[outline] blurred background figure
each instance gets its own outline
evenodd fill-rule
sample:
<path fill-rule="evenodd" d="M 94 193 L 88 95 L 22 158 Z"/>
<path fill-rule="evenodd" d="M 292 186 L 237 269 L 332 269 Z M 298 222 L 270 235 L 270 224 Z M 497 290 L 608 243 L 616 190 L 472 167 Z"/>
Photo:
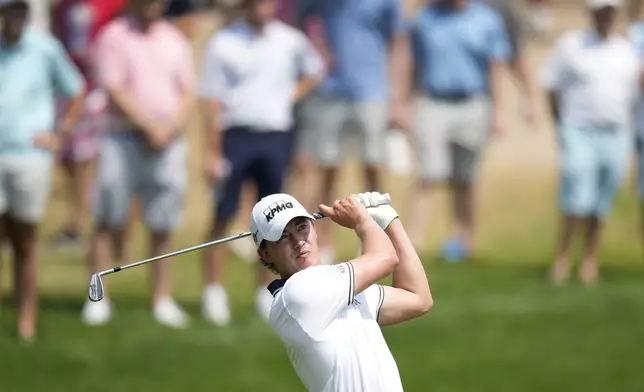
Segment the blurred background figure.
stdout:
<path fill-rule="evenodd" d="M 311 141 L 322 178 L 314 205 L 333 200 L 339 173 L 347 148 L 347 125 L 354 125 L 359 135 L 361 153 L 365 182 L 364 190 L 379 190 L 382 185 L 380 172 L 385 159 L 385 139 L 389 127 L 408 128 L 406 101 L 409 93 L 407 80 L 409 71 L 408 40 L 401 0 L 303 0 L 300 5 L 300 25 L 309 18 L 318 17 L 323 20 L 324 36 L 320 36 L 316 46 L 326 61 L 330 75 L 305 105 L 312 115 L 306 117 L 305 132 L 312 132 Z M 322 257 L 325 263 L 333 263 L 335 256 L 332 241 L 331 225 L 328 220 L 319 222 L 318 231 Z"/>
<path fill-rule="evenodd" d="M 641 89 L 640 94 L 637 101 L 635 109 L 635 132 L 636 158 L 637 191 L 640 201 L 640 213 L 642 236 L 642 244 L 644 244 L 644 95 Z M 640 68 L 643 73 L 640 78 L 641 85 L 644 80 L 644 22 L 641 18 L 640 13 L 642 0 L 631 0 L 629 4 L 629 19 L 630 23 L 629 30 L 629 37 L 634 44 L 638 53 L 640 62 Z"/>
<path fill-rule="evenodd" d="M 105 111 L 107 107 L 107 98 L 104 91 L 97 87 L 91 63 L 91 46 L 99 31 L 110 21 L 124 9 L 127 0 L 58 0 L 53 3 L 52 12 L 52 31 L 63 44 L 68 53 L 84 77 L 87 96 L 81 118 L 70 137 L 65 139 L 59 154 L 59 158 L 68 183 L 69 196 L 67 208 L 67 219 L 62 231 L 54 238 L 58 246 L 79 246 L 84 226 L 90 213 L 95 172 L 94 168 L 99 151 L 100 135 L 105 129 Z"/>
<path fill-rule="evenodd" d="M 172 22 L 185 34 L 188 39 L 193 39 L 198 33 L 198 16 L 203 7 L 203 0 L 166 0 L 166 5 L 165 16 Z"/>
<path fill-rule="evenodd" d="M 30 8 L 30 18 L 29 22 L 30 26 L 45 32 L 49 32 L 51 29 L 51 6 L 62 0 L 26 0 Z"/>
<path fill-rule="evenodd" d="M 179 30 L 163 19 L 166 4 L 164 0 L 130 0 L 127 14 L 110 22 L 98 36 L 95 51 L 95 63 L 98 85 L 107 92 L 109 99 L 109 129 L 102 138 L 98 169 L 98 196 L 90 255 L 91 272 L 107 269 L 110 260 L 110 244 L 122 244 L 132 201 L 136 196 L 142 201 L 142 215 L 150 234 L 150 256 L 171 252 L 172 234 L 182 221 L 187 183 L 186 163 L 187 145 L 183 131 L 192 109 L 194 98 L 194 70 L 189 42 Z M 172 298 L 170 260 L 164 260 L 152 264 L 153 289 L 152 298 L 153 314 L 157 322 L 172 327 L 180 328 L 186 326 L 188 317 Z M 87 324 L 102 324 L 110 319 L 113 304 L 107 298 L 100 302 L 86 302 L 81 316 Z"/>
<path fill-rule="evenodd" d="M 245 17 L 216 33 L 207 43 L 202 73 L 200 92 L 206 125 L 206 146 L 204 170 L 207 181 L 212 184 L 215 203 L 213 221 L 207 240 L 224 237 L 231 221 L 237 215 L 242 187 L 247 180 L 252 180 L 257 190 L 257 199 L 283 191 L 286 173 L 292 152 L 293 107 L 320 82 L 324 70 L 322 62 L 312 45 L 303 34 L 275 18 L 275 0 L 244 0 Z M 228 255 L 226 246 L 217 246 L 204 249 L 204 270 L 206 287 L 202 299 L 202 310 L 206 319 L 217 325 L 226 325 L 231 319 L 226 291 L 223 285 L 222 267 Z M 271 279 L 270 273 L 257 262 L 260 277 L 255 297 L 255 305 L 261 316 L 267 320 L 272 298 L 266 288 Z M 266 219 L 272 218 L 269 211 Z"/>
<path fill-rule="evenodd" d="M 451 186 L 453 202 L 453 225 L 451 238 L 443 245 L 443 256 L 446 260 L 457 261 L 469 256 L 473 243 L 475 224 L 476 186 L 479 157 L 491 135 L 498 136 L 503 133 L 503 98 L 501 88 L 502 72 L 510 57 L 511 50 L 502 19 L 493 9 L 477 1 L 463 0 L 438 0 L 421 11 L 413 24 L 412 37 L 414 52 L 416 83 L 415 87 L 420 93 L 417 105 L 416 133 L 420 175 L 407 203 L 410 233 L 416 247 L 422 248 L 425 243 L 427 216 L 419 211 L 429 211 L 427 193 L 437 186 L 447 184 Z"/>
<path fill-rule="evenodd" d="M 632 111 L 638 95 L 640 68 L 639 58 L 634 45 L 613 29 L 621 0 L 586 0 L 591 22 L 591 27 L 565 33 L 558 41 L 553 54 L 543 71 L 543 85 L 549 91 L 550 105 L 558 130 L 560 173 L 559 192 L 559 207 L 563 216 L 561 230 L 558 238 L 557 253 L 551 271 L 551 280 L 557 284 L 565 282 L 569 278 L 571 265 L 569 251 L 573 235 L 581 230 L 586 241 L 582 260 L 579 266 L 579 278 L 586 284 L 596 283 L 599 276 L 597 253 L 602 226 L 612 206 L 615 193 L 625 178 L 632 146 Z"/>
<path fill-rule="evenodd" d="M 538 38 L 544 38 L 553 32 L 555 25 L 555 19 L 551 9 L 550 0 L 527 0 L 527 23 L 530 31 Z"/>
<path fill-rule="evenodd" d="M 26 27 L 30 12 L 29 4 L 25 1 L 13 0 L 0 0 L 0 15 L 3 21 L 0 39 L 0 60 L 2 67 L 0 74 L 0 100 L 2 107 L 0 114 L 0 213 L 2 217 L 2 237 L 7 237 L 13 250 L 14 260 L 14 292 L 18 309 L 17 330 L 19 336 L 26 340 L 32 340 L 36 334 L 37 300 L 37 257 L 38 229 L 49 201 L 50 183 L 53 167 L 53 151 L 58 149 L 63 140 L 71 135 L 81 112 L 83 103 L 83 82 L 80 74 L 66 54 L 60 42 L 44 30 Z M 68 99 L 66 107 L 58 125 L 55 120 L 55 95 L 63 96 Z"/>
<path fill-rule="evenodd" d="M 512 75 L 521 89 L 520 96 L 523 100 L 522 105 L 523 113 L 525 121 L 529 124 L 534 124 L 537 114 L 537 106 L 536 87 L 534 84 L 527 54 L 526 29 L 523 18 L 516 1 L 510 0 L 481 0 L 491 7 L 501 15 L 511 47 L 510 63 Z"/>

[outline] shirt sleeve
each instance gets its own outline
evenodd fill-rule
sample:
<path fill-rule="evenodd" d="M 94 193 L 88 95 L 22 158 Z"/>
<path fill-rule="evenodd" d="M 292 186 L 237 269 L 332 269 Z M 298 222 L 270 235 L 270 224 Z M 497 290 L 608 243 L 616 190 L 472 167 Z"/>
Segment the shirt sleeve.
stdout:
<path fill-rule="evenodd" d="M 505 62 L 509 61 L 512 52 L 510 43 L 504 23 L 501 17 L 495 11 L 491 16 L 489 33 L 489 37 L 488 55 L 490 60 L 493 61 Z"/>
<path fill-rule="evenodd" d="M 352 303 L 354 299 L 355 279 L 353 265 L 349 262 L 339 264 L 310 267 L 292 276 L 285 284 L 282 293 L 282 298 L 284 306 L 290 315 L 297 321 L 300 326 L 309 336 L 316 337 L 335 319 L 340 312 Z"/>
<path fill-rule="evenodd" d="M 53 49 L 51 59 L 51 73 L 56 91 L 66 97 L 71 97 L 81 93 L 84 87 L 84 83 L 83 78 L 79 71 L 69 57 L 60 41 L 52 37 L 51 41 Z"/>
<path fill-rule="evenodd" d="M 408 30 L 408 25 L 405 19 L 403 9 L 402 0 L 389 0 L 385 19 L 387 24 L 386 28 L 388 36 L 391 37 L 407 34 Z"/>
<path fill-rule="evenodd" d="M 380 311 L 382 307 L 384 300 L 385 291 L 383 286 L 378 284 L 374 284 L 363 291 L 364 298 L 365 298 L 369 311 L 374 320 L 378 321 Z"/>
<path fill-rule="evenodd" d="M 207 99 L 222 99 L 225 93 L 228 88 L 228 84 L 225 73 L 222 60 L 218 54 L 219 50 L 216 36 L 210 40 L 205 51 L 199 85 L 199 97 Z"/>
<path fill-rule="evenodd" d="M 322 75 L 325 71 L 325 67 L 322 58 L 308 38 L 304 34 L 300 34 L 296 51 L 297 70 L 300 75 L 311 76 Z"/>
<path fill-rule="evenodd" d="M 102 87 L 107 89 L 114 88 L 121 88 L 127 85 L 127 69 L 126 60 L 123 51 L 123 45 L 118 42 L 118 37 L 113 35 L 108 29 L 97 38 L 93 53 L 94 60 L 95 76 L 98 84 Z"/>

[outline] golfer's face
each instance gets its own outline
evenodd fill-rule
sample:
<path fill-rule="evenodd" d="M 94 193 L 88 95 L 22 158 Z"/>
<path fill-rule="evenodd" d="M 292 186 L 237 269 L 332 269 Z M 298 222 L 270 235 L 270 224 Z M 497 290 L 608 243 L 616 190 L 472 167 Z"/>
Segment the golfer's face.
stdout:
<path fill-rule="evenodd" d="M 317 235 L 314 226 L 309 219 L 303 218 L 296 218 L 291 221 L 284 230 L 281 238 L 276 242 L 267 244 L 268 258 L 270 262 L 274 263 L 280 273 L 290 275 L 317 263 Z"/>

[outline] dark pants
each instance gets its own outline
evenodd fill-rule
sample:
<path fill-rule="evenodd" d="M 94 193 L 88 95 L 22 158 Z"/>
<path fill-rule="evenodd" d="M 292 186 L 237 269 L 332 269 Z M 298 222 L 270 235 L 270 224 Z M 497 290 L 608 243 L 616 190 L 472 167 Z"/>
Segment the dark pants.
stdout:
<path fill-rule="evenodd" d="M 216 195 L 218 201 L 216 210 L 217 220 L 228 220 L 235 216 L 237 211 L 242 187 L 245 181 L 251 180 L 255 183 L 258 193 L 258 200 L 271 194 L 282 192 L 285 174 L 290 161 L 292 145 L 292 137 L 291 132 L 274 131 L 266 132 L 259 132 L 247 127 L 234 127 L 223 132 L 223 154 L 230 164 L 230 174 L 220 185 L 221 193 Z"/>

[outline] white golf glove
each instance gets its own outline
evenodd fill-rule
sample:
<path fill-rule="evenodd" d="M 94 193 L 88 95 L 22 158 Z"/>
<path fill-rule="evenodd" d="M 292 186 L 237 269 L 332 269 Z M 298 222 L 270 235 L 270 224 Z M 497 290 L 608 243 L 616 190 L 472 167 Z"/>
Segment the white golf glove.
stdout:
<path fill-rule="evenodd" d="M 360 193 L 356 195 L 358 200 L 366 209 L 370 215 L 384 231 L 391 223 L 394 220 L 400 216 L 390 204 L 382 204 L 385 199 L 385 196 L 377 192 L 366 192 L 364 193 Z"/>

